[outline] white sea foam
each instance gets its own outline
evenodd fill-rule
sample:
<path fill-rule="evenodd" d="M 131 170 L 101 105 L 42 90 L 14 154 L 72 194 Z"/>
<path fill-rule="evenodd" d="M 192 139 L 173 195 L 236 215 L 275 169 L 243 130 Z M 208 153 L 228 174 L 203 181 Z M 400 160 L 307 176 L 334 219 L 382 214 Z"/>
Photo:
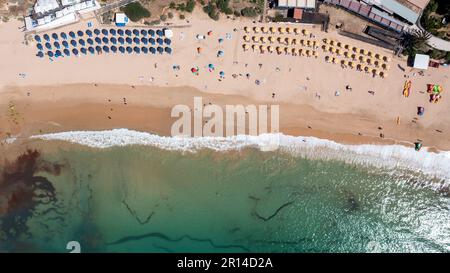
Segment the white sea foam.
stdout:
<path fill-rule="evenodd" d="M 166 137 L 153 134 L 125 129 L 115 129 L 107 131 L 74 131 L 32 136 L 31 138 L 46 140 L 58 140 L 71 142 L 95 148 L 107 148 L 115 146 L 138 145 L 145 145 L 157 147 L 166 150 L 177 150 L 191 152 L 203 149 L 210 149 L 216 151 L 224 151 L 237 150 L 247 147 L 253 147 L 265 151 L 278 147 L 280 151 L 288 152 L 294 155 L 315 159 L 322 159 L 341 160 L 348 163 L 356 163 L 370 166 L 394 169 L 408 169 L 450 180 L 450 152 L 443 152 L 437 153 L 429 152 L 424 149 L 418 152 L 413 148 L 400 145 L 346 145 L 337 143 L 333 141 L 311 137 L 297 137 L 280 134 L 265 134 L 257 136 L 250 136 L 242 135 L 231 137 L 200 137 L 196 138 L 174 137 Z"/>

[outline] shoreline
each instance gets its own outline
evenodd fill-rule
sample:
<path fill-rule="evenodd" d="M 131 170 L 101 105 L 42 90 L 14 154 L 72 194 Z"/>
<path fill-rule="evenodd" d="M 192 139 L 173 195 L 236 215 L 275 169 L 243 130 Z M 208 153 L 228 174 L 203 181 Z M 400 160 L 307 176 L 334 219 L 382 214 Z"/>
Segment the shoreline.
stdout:
<path fill-rule="evenodd" d="M 194 96 L 201 96 L 205 104 L 212 103 L 222 106 L 226 104 L 258 105 L 268 103 L 264 101 L 259 101 L 240 96 L 205 93 L 190 87 L 181 88 L 167 87 L 128 86 L 120 85 L 97 85 L 79 84 L 72 85 L 25 87 L 15 87 L 0 93 L 8 99 L 0 102 L 0 111 L 7 114 L 11 105 L 16 113 L 10 113 L 0 118 L 1 138 L 5 139 L 8 135 L 18 137 L 27 137 L 34 135 L 67 131 L 104 130 L 119 128 L 125 128 L 138 131 L 150 132 L 163 136 L 169 136 L 171 126 L 176 119 L 170 117 L 171 108 L 178 104 L 184 104 L 192 107 Z M 420 137 L 424 142 L 424 146 L 430 147 L 432 151 L 450 151 L 450 140 L 441 137 L 441 133 L 434 132 L 430 133 L 427 128 L 413 127 L 407 123 L 398 125 L 392 120 L 384 120 L 378 117 L 362 113 L 336 113 L 322 112 L 309 105 L 302 105 L 272 102 L 280 106 L 280 132 L 286 135 L 299 136 L 312 136 L 345 144 L 399 144 L 412 147 L 415 139 Z M 384 139 L 379 136 L 380 132 L 384 133 Z M 433 142 L 439 145 L 426 145 Z M 126 105 L 122 99 L 126 97 Z M 418 137 L 411 137 L 413 133 Z M 27 90 L 32 90 L 30 95 Z"/>

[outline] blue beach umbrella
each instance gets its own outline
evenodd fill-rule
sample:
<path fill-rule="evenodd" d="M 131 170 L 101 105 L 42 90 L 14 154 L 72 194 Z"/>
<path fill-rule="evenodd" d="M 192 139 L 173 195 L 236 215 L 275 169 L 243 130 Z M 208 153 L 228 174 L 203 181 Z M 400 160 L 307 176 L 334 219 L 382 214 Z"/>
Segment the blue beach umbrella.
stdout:
<path fill-rule="evenodd" d="M 112 47 L 110 48 L 113 53 L 116 53 L 117 51 L 117 47 L 113 45 L 114 46 L 110 46 Z"/>
<path fill-rule="evenodd" d="M 173 53 L 172 52 L 172 49 L 169 47 L 165 47 L 165 52 L 169 54 Z"/>
<path fill-rule="evenodd" d="M 116 30 L 111 28 L 109 31 L 111 35 L 115 36 L 116 34 Z"/>
<path fill-rule="evenodd" d="M 219 77 L 224 77 L 225 75 L 224 71 L 220 71 L 219 75 L 221 76 Z"/>
<path fill-rule="evenodd" d="M 97 44 L 101 44 L 102 42 L 100 38 L 99 37 L 95 37 L 95 41 Z"/>
<path fill-rule="evenodd" d="M 63 50 L 64 55 L 69 56 L 70 56 L 70 52 L 67 48 Z"/>
<path fill-rule="evenodd" d="M 164 42 L 163 39 L 159 38 L 157 38 L 156 41 L 158 44 L 159 45 L 163 45 Z"/>
<path fill-rule="evenodd" d="M 125 33 L 127 36 L 131 36 L 132 34 L 131 30 L 127 29 L 126 31 L 125 29 Z"/>
<path fill-rule="evenodd" d="M 48 41 L 45 45 L 46 48 L 50 50 L 52 49 L 52 47 L 50 43 Z"/>
<path fill-rule="evenodd" d="M 88 30 L 85 31 L 85 32 L 88 37 L 92 37 L 92 31 L 88 29 Z"/>
<path fill-rule="evenodd" d="M 144 35 L 144 37 L 148 35 L 148 34 L 147 30 L 143 29 L 140 31 L 140 32 L 143 37 Z"/>
<path fill-rule="evenodd" d="M 60 46 L 59 42 L 55 41 L 53 44 L 54 47 L 58 49 L 60 48 Z"/>
<path fill-rule="evenodd" d="M 126 37 L 126 40 L 127 44 L 132 44 L 132 39 L 130 37 Z"/>
<path fill-rule="evenodd" d="M 133 33 L 135 36 L 139 36 L 140 33 L 139 30 L 135 29 L 133 29 Z"/>
<path fill-rule="evenodd" d="M 102 48 L 100 46 L 96 46 L 95 49 L 97 52 L 97 53 L 101 52 Z"/>
<path fill-rule="evenodd" d="M 39 35 L 35 35 L 34 37 L 35 41 L 39 43 L 40 41 L 41 43 L 41 37 Z"/>
<path fill-rule="evenodd" d="M 160 29 L 159 28 L 156 32 L 157 35 L 161 37 L 164 36 L 164 32 Z"/>
<path fill-rule="evenodd" d="M 157 49 L 158 53 L 163 54 L 164 50 L 162 47 L 157 47 Z"/>
<path fill-rule="evenodd" d="M 61 42 L 63 43 L 61 44 L 65 47 L 63 48 L 68 48 L 69 46 L 68 42 L 65 40 Z"/>
<path fill-rule="evenodd" d="M 48 34 L 44 34 L 43 36 L 44 40 L 49 41 L 50 41 L 50 38 Z"/>
<path fill-rule="evenodd" d="M 224 54 L 224 52 L 220 50 L 219 50 L 217 54 L 217 56 L 222 57 Z"/>
<path fill-rule="evenodd" d="M 144 37 L 143 38 L 142 36 L 141 41 L 144 45 L 147 45 L 148 43 L 148 39 Z"/>
<path fill-rule="evenodd" d="M 108 36 L 108 30 L 106 29 L 102 29 L 101 31 L 103 35 Z"/>
<path fill-rule="evenodd" d="M 99 29 L 94 29 L 94 34 L 98 36 L 101 32 L 100 31 Z"/>
<path fill-rule="evenodd" d="M 92 45 L 94 41 L 90 38 L 88 38 L 87 41 L 88 44 Z"/>
<path fill-rule="evenodd" d="M 164 41 L 165 44 L 170 45 L 171 45 L 171 39 L 167 38 L 165 38 Z"/>
<path fill-rule="evenodd" d="M 136 36 L 133 40 L 134 43 L 138 45 L 140 44 L 140 39 L 137 37 Z"/>
<path fill-rule="evenodd" d="M 83 48 L 80 48 L 81 53 L 85 55 L 87 54 L 87 49 L 85 47 L 81 47 Z"/>
<path fill-rule="evenodd" d="M 118 29 L 117 32 L 118 35 L 123 36 L 124 34 L 124 33 L 123 29 Z"/>
<path fill-rule="evenodd" d="M 121 46 L 119 46 L 119 49 L 118 47 L 120 53 L 125 53 L 125 47 Z"/>
<path fill-rule="evenodd" d="M 88 51 L 92 54 L 94 54 L 95 50 L 94 47 L 90 46 L 89 48 L 88 46 Z"/>
<path fill-rule="evenodd" d="M 78 42 L 81 46 L 85 46 L 86 43 L 85 43 L 84 39 L 79 39 Z"/>
<path fill-rule="evenodd" d="M 71 38 L 75 38 L 76 36 L 75 32 L 71 31 L 70 30 L 69 35 Z"/>
<path fill-rule="evenodd" d="M 52 38 L 56 41 L 60 40 L 59 39 L 58 34 L 56 33 L 52 33 Z"/>
<path fill-rule="evenodd" d="M 78 32 L 77 30 L 77 34 L 79 37 L 83 37 L 84 36 L 84 32 L 80 30 Z"/>
<path fill-rule="evenodd" d="M 154 38 L 149 38 L 148 41 L 151 45 L 155 45 L 156 43 Z"/>
<path fill-rule="evenodd" d="M 109 43 L 109 39 L 107 37 L 103 37 L 102 40 L 102 41 L 104 44 L 108 44 Z"/>
<path fill-rule="evenodd" d="M 38 51 L 38 53 L 36 55 L 37 57 L 42 58 L 44 57 L 44 55 L 42 51 Z"/>
<path fill-rule="evenodd" d="M 153 47 L 149 47 L 149 51 L 153 54 L 156 54 L 156 49 Z"/>
<path fill-rule="evenodd" d="M 133 49 L 135 53 L 139 54 L 140 52 L 140 48 L 136 46 L 133 48 Z"/>
<path fill-rule="evenodd" d="M 134 51 L 133 50 L 130 46 L 127 46 L 126 49 L 127 53 L 130 54 Z"/>
<path fill-rule="evenodd" d="M 108 53 L 109 51 L 109 47 L 105 45 L 104 44 L 103 48 L 102 48 L 105 53 Z"/>
<path fill-rule="evenodd" d="M 125 41 L 126 40 L 122 37 L 119 37 L 118 40 L 119 43 L 123 45 Z"/>
<path fill-rule="evenodd" d="M 51 51 L 47 51 L 47 55 L 50 57 L 53 57 L 54 55 L 55 54 Z"/>
<path fill-rule="evenodd" d="M 76 48 L 77 44 L 76 40 L 71 40 L 70 43 L 74 48 L 75 46 Z"/>
<path fill-rule="evenodd" d="M 74 48 L 73 50 L 72 48 L 72 53 L 76 56 L 78 56 L 79 52 L 78 49 Z"/>
<path fill-rule="evenodd" d="M 148 35 L 154 37 L 155 35 L 155 31 L 151 29 L 149 30 L 148 31 Z"/>
<path fill-rule="evenodd" d="M 62 56 L 62 52 L 60 50 L 56 50 L 55 53 L 55 57 L 58 57 Z"/>
<path fill-rule="evenodd" d="M 67 34 L 65 32 L 61 32 L 60 35 L 62 39 L 66 40 L 67 38 Z"/>
<path fill-rule="evenodd" d="M 148 52 L 148 48 L 144 46 L 143 47 L 142 45 L 141 50 L 144 54 L 147 54 Z"/>
<path fill-rule="evenodd" d="M 42 50 L 43 48 L 42 44 L 41 43 L 37 43 L 36 46 L 38 50 Z"/>
<path fill-rule="evenodd" d="M 114 37 L 112 37 L 111 39 L 110 37 L 110 41 L 112 44 L 116 44 L 117 43 L 117 39 Z"/>

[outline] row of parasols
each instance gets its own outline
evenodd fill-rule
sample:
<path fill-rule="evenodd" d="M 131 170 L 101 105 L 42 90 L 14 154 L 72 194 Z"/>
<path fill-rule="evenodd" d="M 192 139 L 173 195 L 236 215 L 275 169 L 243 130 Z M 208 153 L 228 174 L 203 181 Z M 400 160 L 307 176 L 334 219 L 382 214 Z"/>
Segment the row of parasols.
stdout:
<path fill-rule="evenodd" d="M 93 54 L 112 53 L 133 54 L 131 53 L 138 54 L 142 53 L 145 54 L 155 54 L 157 53 L 162 54 L 164 53 L 171 54 L 173 50 L 169 47 L 149 47 L 141 46 L 143 47 L 135 46 L 134 47 L 128 46 L 105 46 L 107 45 L 101 46 L 97 45 L 88 47 L 74 48 L 71 51 L 67 48 L 59 50 L 52 51 L 50 50 L 46 52 L 40 51 L 35 55 L 42 58 L 46 55 L 51 58 L 54 57 L 59 57 L 75 55 L 74 56 Z"/>
<path fill-rule="evenodd" d="M 153 37 L 157 36 L 160 37 L 164 37 L 164 30 L 160 29 L 156 30 L 156 31 L 152 29 L 148 30 L 144 29 L 139 30 L 137 29 L 129 30 L 131 29 L 122 30 L 124 29 L 116 29 L 112 28 L 110 29 L 96 29 L 92 30 L 88 29 L 84 31 L 80 30 L 76 31 L 71 31 L 67 33 L 63 32 L 57 33 L 55 32 L 51 34 L 44 34 L 41 39 L 41 35 L 35 35 L 34 38 L 36 42 L 40 42 L 45 41 L 50 42 L 51 38 L 56 41 L 61 40 L 66 40 L 70 38 L 74 39 L 78 37 L 83 37 L 85 36 L 90 37 L 102 35 L 105 36 L 130 36 L 128 37 L 136 36 L 134 37 L 140 36 L 145 37 L 149 36 Z"/>
<path fill-rule="evenodd" d="M 356 70 L 361 71 L 368 73 L 370 73 L 374 76 L 379 76 L 383 78 L 387 77 L 387 73 L 386 70 L 390 68 L 385 64 L 382 64 L 381 69 L 374 68 L 367 65 L 361 64 L 356 64 L 355 62 L 344 60 L 346 59 L 339 60 L 338 58 L 330 56 L 325 56 L 325 60 L 327 63 L 338 64 L 338 63 L 344 68 L 348 67 L 353 69 L 356 68 Z"/>
<path fill-rule="evenodd" d="M 263 43 L 263 44 L 268 42 L 270 43 L 274 43 L 276 42 L 281 44 L 292 45 L 299 45 L 311 47 L 315 47 L 318 46 L 319 42 L 320 41 L 308 39 L 300 39 L 288 37 L 281 37 L 267 36 L 269 37 L 263 36 L 253 36 L 251 37 L 247 35 L 243 35 L 243 40 L 246 42 Z"/>
<path fill-rule="evenodd" d="M 324 52 L 328 52 L 338 56 L 342 56 L 342 55 L 346 58 L 350 59 L 353 61 L 359 61 L 362 63 L 366 63 L 370 65 L 380 66 L 386 69 L 386 70 L 389 69 L 389 65 L 386 63 L 390 60 L 387 56 L 380 57 L 380 55 L 376 53 L 377 57 L 369 57 L 355 53 L 352 53 L 348 51 L 343 51 L 339 49 L 333 48 L 324 48 Z"/>
<path fill-rule="evenodd" d="M 111 44 L 114 45 L 118 44 L 123 45 L 127 44 L 128 45 L 139 45 L 141 44 L 146 45 L 151 44 L 149 45 L 170 46 L 171 44 L 171 40 L 167 38 L 151 38 L 141 37 L 143 38 L 135 37 L 133 39 L 130 37 L 117 37 L 119 38 L 112 37 L 108 38 L 108 37 L 99 38 L 99 37 L 91 38 L 83 39 L 83 38 L 59 41 L 48 41 L 44 43 L 37 42 L 36 46 L 39 51 L 44 49 L 51 50 L 54 48 L 58 49 L 62 48 L 77 47 L 78 45 L 83 46 L 89 45 L 91 46 L 104 44 L 105 45 Z"/>
<path fill-rule="evenodd" d="M 375 53 L 369 50 L 363 49 L 361 49 L 355 46 L 352 46 L 348 44 L 344 44 L 338 41 L 336 41 L 325 38 L 326 39 L 323 39 L 324 44 L 321 48 L 325 50 L 323 51 L 336 50 L 340 50 L 344 49 L 348 51 L 353 51 L 351 52 L 356 53 L 364 55 L 370 57 L 374 57 L 374 58 L 388 62 L 390 61 L 390 58 L 377 53 Z"/>
<path fill-rule="evenodd" d="M 244 30 L 247 33 L 254 33 L 275 34 L 297 34 L 297 35 L 301 34 L 305 36 L 309 35 L 311 33 L 307 30 L 294 27 L 285 27 L 279 26 L 281 27 L 269 26 L 271 27 L 263 26 L 262 27 L 256 26 L 252 27 L 246 26 L 245 25 Z"/>
<path fill-rule="evenodd" d="M 317 51 L 313 50 L 292 47 L 278 46 L 274 46 L 256 45 L 254 44 L 250 46 L 249 44 L 243 44 L 243 47 L 244 51 L 251 49 L 254 51 L 258 51 L 261 53 L 265 53 L 266 51 L 270 53 L 274 53 L 275 52 L 280 55 L 281 54 L 290 54 L 294 56 L 303 56 L 312 57 L 312 56 L 317 58 L 319 55 Z"/>

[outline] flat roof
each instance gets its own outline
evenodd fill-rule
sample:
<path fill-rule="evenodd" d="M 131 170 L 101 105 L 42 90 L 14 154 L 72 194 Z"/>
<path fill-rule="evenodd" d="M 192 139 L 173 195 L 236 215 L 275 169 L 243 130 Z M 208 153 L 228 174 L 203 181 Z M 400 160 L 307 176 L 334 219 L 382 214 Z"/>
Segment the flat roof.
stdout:
<path fill-rule="evenodd" d="M 408 21 L 412 23 L 416 23 L 418 19 L 419 15 L 420 14 L 416 12 L 403 5 L 395 0 L 378 0 L 373 2 L 378 3 L 379 3 L 380 6 L 384 7 L 402 17 Z"/>
<path fill-rule="evenodd" d="M 309 8 L 314 9 L 316 6 L 316 0 L 278 0 L 278 6 L 281 7 L 290 7 L 305 8 Z"/>
<path fill-rule="evenodd" d="M 424 69 L 424 70 L 428 69 L 429 63 L 430 58 L 429 55 L 420 54 L 416 54 L 415 56 L 414 63 L 413 67 L 419 69 Z"/>

